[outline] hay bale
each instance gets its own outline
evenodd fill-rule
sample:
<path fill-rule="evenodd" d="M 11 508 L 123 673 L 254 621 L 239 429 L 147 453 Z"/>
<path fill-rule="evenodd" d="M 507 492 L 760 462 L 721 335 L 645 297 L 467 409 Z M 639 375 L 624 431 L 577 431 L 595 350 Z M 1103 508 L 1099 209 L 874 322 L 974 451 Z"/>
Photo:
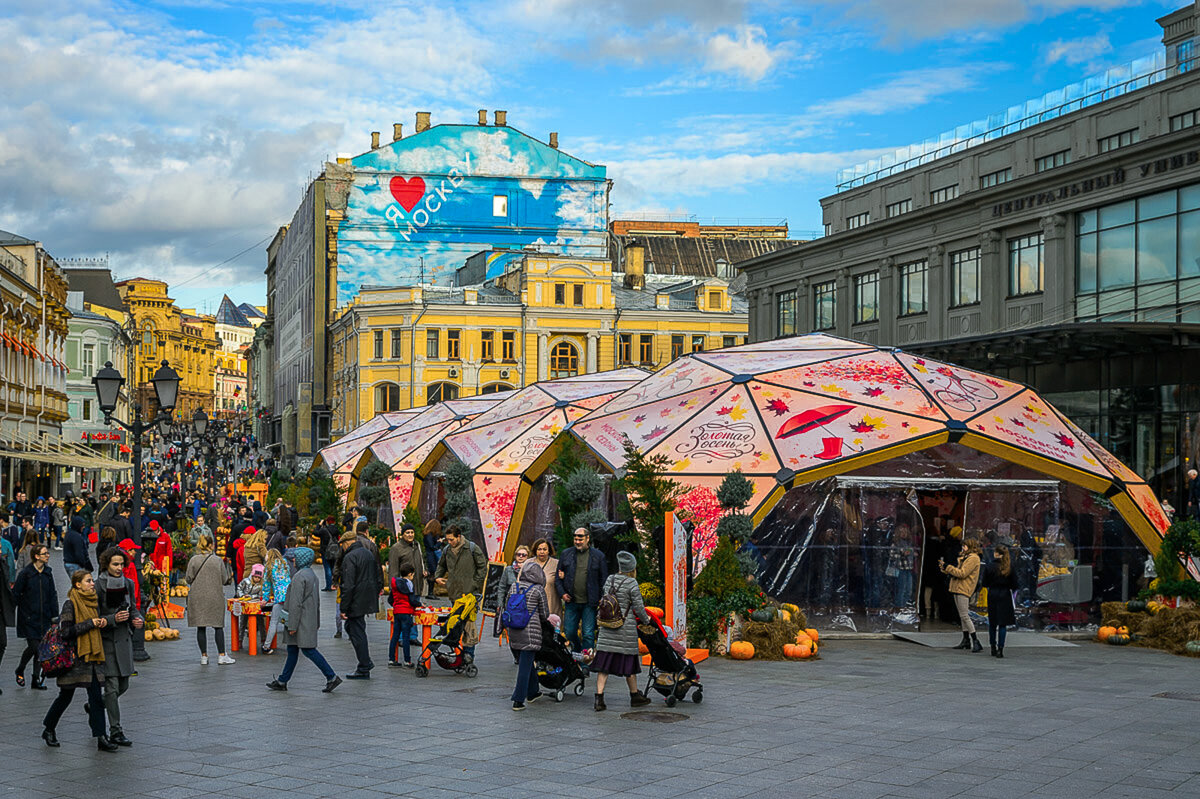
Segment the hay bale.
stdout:
<path fill-rule="evenodd" d="M 1164 608 L 1157 614 L 1148 616 L 1146 622 L 1140 627 L 1135 644 L 1140 646 L 1158 649 L 1178 654 L 1186 654 L 1186 643 L 1191 640 L 1200 640 L 1200 609 L 1186 609 Z"/>
<path fill-rule="evenodd" d="M 797 632 L 801 629 L 793 622 L 776 621 L 764 622 L 747 621 L 741 628 L 738 640 L 748 641 L 755 646 L 755 659 L 772 660 L 783 660 L 783 646 L 790 643 L 794 643 Z"/>

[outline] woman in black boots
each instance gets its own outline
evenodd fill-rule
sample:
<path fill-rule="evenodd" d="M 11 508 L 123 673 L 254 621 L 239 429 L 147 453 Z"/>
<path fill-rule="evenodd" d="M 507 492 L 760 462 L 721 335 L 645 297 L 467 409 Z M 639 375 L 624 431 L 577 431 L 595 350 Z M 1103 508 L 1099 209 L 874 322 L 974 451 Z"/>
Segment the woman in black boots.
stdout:
<path fill-rule="evenodd" d="M 982 651 L 982 647 L 976 635 L 974 626 L 969 616 L 969 598 L 974 593 L 980 572 L 981 561 L 979 555 L 981 550 L 979 542 L 974 539 L 967 539 L 964 543 L 956 565 L 949 565 L 939 559 L 939 566 L 942 572 L 950 576 L 950 592 L 959 615 L 963 639 L 954 649 L 969 649 L 974 653 Z"/>
<path fill-rule="evenodd" d="M 982 587 L 987 589 L 987 603 L 989 628 L 988 633 L 992 656 L 1002 658 L 1006 639 L 1007 627 L 1016 625 L 1012 593 L 1018 586 L 1015 572 L 1012 567 L 1010 552 L 1007 546 L 997 545 L 994 549 L 994 561 L 984 569 L 982 577 Z"/>

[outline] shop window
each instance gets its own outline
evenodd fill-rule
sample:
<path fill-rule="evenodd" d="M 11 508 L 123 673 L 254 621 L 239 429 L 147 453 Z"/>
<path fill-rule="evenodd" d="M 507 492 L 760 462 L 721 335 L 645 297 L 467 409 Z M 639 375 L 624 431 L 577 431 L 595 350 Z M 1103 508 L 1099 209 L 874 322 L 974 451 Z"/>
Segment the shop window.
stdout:
<path fill-rule="evenodd" d="M 979 302 L 979 276 L 980 254 L 979 248 L 974 248 L 950 254 L 951 267 L 951 307 L 956 307 L 974 304 Z"/>
<path fill-rule="evenodd" d="M 560 342 L 552 348 L 550 356 L 550 379 L 557 379 L 579 375 L 578 351 L 575 346 L 567 342 Z"/>
<path fill-rule="evenodd" d="M 795 290 L 788 290 L 776 293 L 776 315 L 777 319 L 776 330 L 777 337 L 794 336 L 797 332 L 797 294 Z"/>
<path fill-rule="evenodd" d="M 622 364 L 628 364 L 632 362 L 632 336 L 629 334 L 619 334 L 618 343 L 618 361 Z"/>
<path fill-rule="evenodd" d="M 900 266 L 899 270 L 900 286 L 900 315 L 904 316 L 923 313 L 927 312 L 927 294 L 928 270 L 926 261 L 920 261 Z"/>
<path fill-rule="evenodd" d="M 1020 296 L 1041 292 L 1044 286 L 1043 235 L 1039 233 L 1008 240 L 1009 248 L 1010 296 Z"/>
<path fill-rule="evenodd" d="M 855 299 L 855 323 L 872 322 L 878 320 L 878 272 L 865 273 L 854 277 Z"/>
<path fill-rule="evenodd" d="M 814 285 L 813 303 L 814 307 L 814 330 L 832 330 L 836 324 L 836 284 L 833 280 Z"/>
<path fill-rule="evenodd" d="M 397 412 L 400 408 L 400 394 L 398 385 L 391 383 L 384 383 L 376 386 L 375 413 L 392 412 Z"/>

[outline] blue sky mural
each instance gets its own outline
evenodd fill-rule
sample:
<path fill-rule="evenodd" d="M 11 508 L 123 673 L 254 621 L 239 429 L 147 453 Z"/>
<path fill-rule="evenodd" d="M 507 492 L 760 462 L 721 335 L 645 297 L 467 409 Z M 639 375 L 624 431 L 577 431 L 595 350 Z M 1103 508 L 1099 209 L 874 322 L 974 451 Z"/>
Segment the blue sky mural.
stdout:
<path fill-rule="evenodd" d="M 510 125 L 543 139 L 558 130 L 565 151 L 607 168 L 613 216 L 650 214 L 705 219 L 787 220 L 795 234 L 821 229 L 819 197 L 833 193 L 836 171 L 951 129 L 1161 48 L 1157 18 L 1185 4 L 1185 0 L 680 0 L 450 0 L 446 2 L 143 0 L 42 0 L 6 3 L 0 26 L 9 44 L 0 54 L 8 80 L 0 99 L 1 228 L 39 239 L 58 257 L 109 255 L 119 277 L 146 275 L 167 279 L 180 302 L 216 310 L 225 292 L 239 301 L 264 302 L 265 248 L 279 226 L 291 218 L 309 181 L 340 153 L 356 156 L 368 150 L 371 130 L 389 139 L 393 121 L 411 135 L 415 111 L 431 111 L 434 124 L 474 122 L 477 109 L 508 109 Z"/>
<path fill-rule="evenodd" d="M 606 253 L 606 222 L 607 180 L 604 166 L 589 164 L 509 127 L 441 125 L 362 154 L 351 161 L 355 171 L 347 205 L 347 215 L 338 233 L 338 302 L 342 305 L 364 285 L 404 285 L 424 280 L 448 285 L 469 256 L 493 248 L 520 249 L 527 246 L 571 255 L 601 257 Z"/>

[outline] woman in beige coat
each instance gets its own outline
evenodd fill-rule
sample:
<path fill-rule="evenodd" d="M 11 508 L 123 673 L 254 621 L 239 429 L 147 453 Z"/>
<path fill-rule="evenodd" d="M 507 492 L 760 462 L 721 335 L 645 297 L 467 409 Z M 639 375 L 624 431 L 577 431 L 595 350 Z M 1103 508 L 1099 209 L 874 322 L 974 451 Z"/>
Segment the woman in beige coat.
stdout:
<path fill-rule="evenodd" d="M 553 556 L 553 547 L 547 539 L 542 538 L 534 541 L 532 548 L 534 562 L 543 569 L 546 578 L 545 591 L 549 614 L 562 617 L 563 611 L 562 601 L 556 589 L 555 580 L 558 567 L 558 559 Z"/>
<path fill-rule="evenodd" d="M 947 565 L 943 560 L 939 560 L 939 569 L 951 577 L 949 589 L 960 618 L 963 639 L 954 649 L 969 649 L 975 654 L 983 649 L 976 635 L 974 626 L 969 616 L 969 598 L 974 593 L 979 576 L 981 563 L 980 556 L 981 546 L 977 539 L 967 539 L 964 543 L 957 565 Z"/>

